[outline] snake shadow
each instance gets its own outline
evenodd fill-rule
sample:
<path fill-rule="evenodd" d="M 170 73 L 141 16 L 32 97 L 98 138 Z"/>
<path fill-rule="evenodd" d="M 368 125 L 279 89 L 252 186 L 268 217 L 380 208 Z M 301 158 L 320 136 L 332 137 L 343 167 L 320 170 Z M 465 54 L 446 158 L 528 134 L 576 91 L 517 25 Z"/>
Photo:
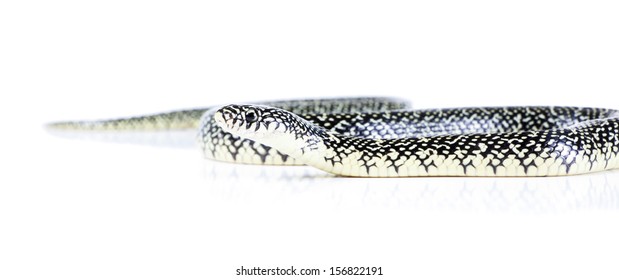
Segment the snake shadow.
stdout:
<path fill-rule="evenodd" d="M 312 168 L 303 166 L 288 167 L 240 165 L 208 161 L 204 165 L 204 178 L 211 194 L 227 200 L 238 201 L 260 204 L 290 204 L 339 208 L 356 206 L 365 207 L 408 209 L 419 211 L 511 212 L 522 213 L 559 213 L 567 211 L 608 210 L 619 210 L 619 171 L 608 171 L 584 175 L 556 177 L 504 178 L 479 177 L 379 178 L 354 178 L 334 176 Z"/>

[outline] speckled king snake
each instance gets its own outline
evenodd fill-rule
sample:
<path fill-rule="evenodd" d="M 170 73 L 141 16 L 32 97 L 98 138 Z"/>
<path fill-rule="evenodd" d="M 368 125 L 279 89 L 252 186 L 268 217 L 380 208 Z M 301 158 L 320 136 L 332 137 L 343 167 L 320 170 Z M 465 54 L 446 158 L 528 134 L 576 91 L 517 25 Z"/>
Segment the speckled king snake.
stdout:
<path fill-rule="evenodd" d="M 198 140 L 206 158 L 237 163 L 281 165 L 302 164 L 309 165 L 337 175 L 363 177 L 462 176 L 553 176 L 579 174 L 619 168 L 619 110 L 597 108 L 527 106 L 519 107 L 484 107 L 414 110 L 407 109 L 408 103 L 399 99 L 375 97 L 361 98 L 311 99 L 259 103 L 259 105 L 231 105 L 101 121 L 63 122 L 50 124 L 49 128 L 75 130 L 155 130 L 198 129 Z"/>

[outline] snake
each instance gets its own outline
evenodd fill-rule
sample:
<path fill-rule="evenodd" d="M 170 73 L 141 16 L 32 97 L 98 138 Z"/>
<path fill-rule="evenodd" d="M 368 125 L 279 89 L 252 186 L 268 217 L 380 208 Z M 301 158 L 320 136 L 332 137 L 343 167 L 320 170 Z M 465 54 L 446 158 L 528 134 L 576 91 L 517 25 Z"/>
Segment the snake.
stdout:
<path fill-rule="evenodd" d="M 417 177 L 421 176 L 508 177 L 561 176 L 589 173 L 619 168 L 619 111 L 614 109 L 583 107 L 545 106 L 471 107 L 427 109 L 412 110 L 407 101 L 397 98 L 373 97 L 355 98 L 311 99 L 235 104 L 133 117 L 98 121 L 74 121 L 51 123 L 48 127 L 57 130 L 101 130 L 105 131 L 197 129 L 197 139 L 204 156 L 209 159 L 235 163 L 269 165 L 308 165 L 338 176 L 353 177 Z"/>

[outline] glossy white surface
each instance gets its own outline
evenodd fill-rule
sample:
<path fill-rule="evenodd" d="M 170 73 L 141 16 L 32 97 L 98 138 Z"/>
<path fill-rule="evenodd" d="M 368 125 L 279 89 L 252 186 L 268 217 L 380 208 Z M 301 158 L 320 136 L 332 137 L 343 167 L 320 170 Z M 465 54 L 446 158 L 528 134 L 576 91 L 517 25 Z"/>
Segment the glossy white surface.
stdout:
<path fill-rule="evenodd" d="M 239 166 L 202 160 L 200 151 L 63 139 L 47 134 L 40 125 L 53 120 L 104 118 L 244 101 L 298 97 L 387 94 L 412 99 L 416 108 L 506 105 L 569 105 L 619 108 L 619 66 L 618 8 L 615 2 L 519 1 L 516 5 L 483 1 L 394 2 L 324 1 L 301 3 L 286 1 L 161 2 L 124 0 L 90 4 L 77 1 L 14 1 L 0 4 L 0 78 L 2 130 L 0 154 L 0 279 L 242 279 L 234 273 L 241 266 L 285 267 L 382 266 L 385 276 L 367 279 L 617 279 L 616 256 L 619 249 L 619 171 L 555 178 L 442 178 L 360 179 L 338 178 L 304 166 L 291 168 Z M 349 279 L 321 275 L 318 279 Z"/>

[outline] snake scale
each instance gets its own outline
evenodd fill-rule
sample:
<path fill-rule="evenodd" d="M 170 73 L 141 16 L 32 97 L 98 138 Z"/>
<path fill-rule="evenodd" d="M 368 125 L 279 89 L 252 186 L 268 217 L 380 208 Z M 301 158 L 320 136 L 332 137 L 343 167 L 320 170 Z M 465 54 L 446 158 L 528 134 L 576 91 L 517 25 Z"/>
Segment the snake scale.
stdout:
<path fill-rule="evenodd" d="M 171 130 L 198 129 L 197 139 L 206 158 L 236 163 L 280 165 L 306 164 L 337 175 L 360 177 L 468 176 L 555 176 L 579 174 L 619 168 L 619 111 L 613 109 L 551 106 L 483 107 L 413 110 L 409 109 L 407 102 L 399 99 L 376 97 L 317 99 L 262 102 L 257 105 L 236 105 L 180 111 L 120 119 L 53 123 L 48 126 L 55 130 L 102 131 Z"/>

